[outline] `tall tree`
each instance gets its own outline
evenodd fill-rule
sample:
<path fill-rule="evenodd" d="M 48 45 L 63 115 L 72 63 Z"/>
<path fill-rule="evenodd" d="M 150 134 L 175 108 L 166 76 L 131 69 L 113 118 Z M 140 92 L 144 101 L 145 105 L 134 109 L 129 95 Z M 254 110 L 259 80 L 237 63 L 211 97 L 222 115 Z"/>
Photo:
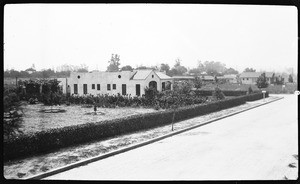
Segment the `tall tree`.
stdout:
<path fill-rule="evenodd" d="M 168 75 L 172 76 L 177 75 L 182 75 L 187 72 L 187 68 L 183 66 L 181 66 L 181 62 L 180 58 L 178 58 L 175 60 L 175 64 L 173 68 L 169 71 Z"/>
<path fill-rule="evenodd" d="M 109 65 L 107 68 L 107 71 L 110 72 L 115 72 L 119 71 L 119 67 L 120 63 L 119 60 L 120 62 L 120 56 L 116 54 L 112 54 L 111 59 L 108 61 Z"/>
<path fill-rule="evenodd" d="M 225 65 L 226 67 L 226 65 L 220 62 L 209 61 L 205 61 L 204 64 L 204 68 L 207 74 L 214 76 L 219 75 L 225 71 L 226 69 Z"/>
<path fill-rule="evenodd" d="M 257 86 L 260 90 L 260 88 L 264 88 L 268 87 L 268 84 L 265 73 L 262 73 L 258 78 L 256 82 L 257 84 Z"/>
<path fill-rule="evenodd" d="M 170 69 L 170 66 L 167 64 L 162 63 L 160 66 L 160 70 L 161 72 L 165 72 L 168 73 Z"/>

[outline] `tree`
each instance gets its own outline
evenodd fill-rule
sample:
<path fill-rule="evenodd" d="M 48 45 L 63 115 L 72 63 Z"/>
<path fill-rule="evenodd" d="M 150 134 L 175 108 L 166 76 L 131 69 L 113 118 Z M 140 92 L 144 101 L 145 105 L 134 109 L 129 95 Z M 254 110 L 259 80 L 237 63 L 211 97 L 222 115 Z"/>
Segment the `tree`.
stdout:
<path fill-rule="evenodd" d="M 108 61 L 109 65 L 107 68 L 107 71 L 110 72 L 115 72 L 119 71 L 119 67 L 120 63 L 119 60 L 120 62 L 120 56 L 116 54 L 112 54 L 111 59 Z"/>
<path fill-rule="evenodd" d="M 224 72 L 226 69 L 225 65 L 226 67 L 226 65 L 220 62 L 209 61 L 205 61 L 204 64 L 204 68 L 207 73 L 207 74 L 216 75 L 217 75 Z"/>
<path fill-rule="evenodd" d="M 274 72 L 270 80 L 270 83 L 273 84 L 275 83 L 275 74 Z"/>
<path fill-rule="evenodd" d="M 133 71 L 133 68 L 129 65 L 125 65 L 127 66 L 123 66 L 121 69 L 121 71 Z"/>
<path fill-rule="evenodd" d="M 258 78 L 256 82 L 257 84 L 257 86 L 259 89 L 268 87 L 268 83 L 266 78 L 265 73 L 262 73 Z"/>
<path fill-rule="evenodd" d="M 78 67 L 77 72 L 86 72 L 84 73 L 88 72 L 88 66 L 84 64 L 81 64 L 79 68 Z"/>
<path fill-rule="evenodd" d="M 256 70 L 252 68 L 248 68 L 248 67 L 243 71 L 246 72 L 256 72 Z"/>
<path fill-rule="evenodd" d="M 181 61 L 178 57 L 175 61 L 175 65 L 174 66 L 167 74 L 171 76 L 178 75 L 182 75 L 187 72 L 187 68 L 183 66 L 181 66 Z"/>
<path fill-rule="evenodd" d="M 160 70 L 161 72 L 165 72 L 168 73 L 170 69 L 170 66 L 167 64 L 162 63 L 160 66 Z"/>
<path fill-rule="evenodd" d="M 293 83 L 293 78 L 291 74 L 290 73 L 288 80 L 289 83 Z"/>
<path fill-rule="evenodd" d="M 236 70 L 232 68 L 229 68 L 225 70 L 224 73 L 225 74 L 236 74 L 240 73 Z"/>
<path fill-rule="evenodd" d="M 196 76 L 194 82 L 194 86 L 197 90 L 202 87 L 202 81 L 200 77 L 198 76 Z"/>

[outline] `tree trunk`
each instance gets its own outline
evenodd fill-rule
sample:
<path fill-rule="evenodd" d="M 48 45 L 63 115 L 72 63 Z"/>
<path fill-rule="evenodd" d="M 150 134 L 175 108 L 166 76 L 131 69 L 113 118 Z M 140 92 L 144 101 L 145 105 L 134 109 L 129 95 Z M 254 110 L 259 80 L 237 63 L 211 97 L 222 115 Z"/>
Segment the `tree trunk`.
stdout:
<path fill-rule="evenodd" d="M 175 110 L 173 111 L 172 124 L 172 130 L 173 132 L 173 127 L 175 116 Z"/>

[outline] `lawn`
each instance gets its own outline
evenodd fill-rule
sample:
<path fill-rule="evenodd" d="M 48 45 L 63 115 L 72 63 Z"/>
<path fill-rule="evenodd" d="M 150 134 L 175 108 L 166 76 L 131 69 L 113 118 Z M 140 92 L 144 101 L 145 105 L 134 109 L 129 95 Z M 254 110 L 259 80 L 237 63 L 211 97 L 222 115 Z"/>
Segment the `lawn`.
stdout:
<path fill-rule="evenodd" d="M 31 105 L 27 104 L 23 106 L 24 117 L 21 130 L 26 134 L 29 133 L 41 131 L 54 128 L 60 128 L 62 127 L 83 124 L 90 122 L 100 122 L 106 120 L 124 117 L 137 114 L 143 114 L 158 111 L 153 109 L 147 108 L 131 108 L 127 107 L 119 108 L 97 108 L 97 113 L 95 116 L 93 108 L 84 108 L 78 105 L 71 105 L 69 106 L 65 105 L 57 106 L 53 106 L 53 109 L 63 109 L 67 112 L 59 113 L 49 113 L 39 112 L 40 110 L 51 109 L 51 107 L 41 104 L 37 104 Z"/>

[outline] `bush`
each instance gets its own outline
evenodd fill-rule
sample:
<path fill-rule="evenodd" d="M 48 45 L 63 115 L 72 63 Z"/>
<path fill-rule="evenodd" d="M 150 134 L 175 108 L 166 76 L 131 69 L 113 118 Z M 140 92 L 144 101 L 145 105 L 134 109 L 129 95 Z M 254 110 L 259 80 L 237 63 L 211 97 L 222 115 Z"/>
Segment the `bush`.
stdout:
<path fill-rule="evenodd" d="M 172 123 L 173 111 L 171 110 L 167 110 L 141 115 L 133 115 L 128 117 L 110 120 L 94 123 L 90 123 L 79 125 L 48 130 L 28 135 L 23 135 L 4 141 L 3 147 L 4 149 L 4 160 L 13 159 L 22 156 L 26 156 L 46 152 L 51 150 L 96 140 L 100 140 L 106 138 L 136 131 L 151 128 Z M 201 115 L 213 112 L 243 104 L 248 100 L 261 99 L 262 97 L 262 93 L 254 93 L 250 95 L 241 96 L 231 99 L 227 99 L 207 104 L 200 104 L 182 107 L 179 107 L 176 112 L 175 122 Z"/>
<path fill-rule="evenodd" d="M 225 99 L 225 95 L 224 94 L 220 89 L 221 88 L 216 87 L 214 91 L 212 93 L 212 97 L 216 100 L 220 100 Z"/>
<path fill-rule="evenodd" d="M 17 94 L 16 93 L 17 89 L 15 88 L 5 88 L 4 86 L 3 105 L 4 108 L 3 113 L 3 127 L 4 139 L 10 138 L 10 137 L 14 136 L 17 132 L 22 133 L 20 130 L 22 123 L 23 119 L 22 118 L 23 114 L 20 100 Z"/>

